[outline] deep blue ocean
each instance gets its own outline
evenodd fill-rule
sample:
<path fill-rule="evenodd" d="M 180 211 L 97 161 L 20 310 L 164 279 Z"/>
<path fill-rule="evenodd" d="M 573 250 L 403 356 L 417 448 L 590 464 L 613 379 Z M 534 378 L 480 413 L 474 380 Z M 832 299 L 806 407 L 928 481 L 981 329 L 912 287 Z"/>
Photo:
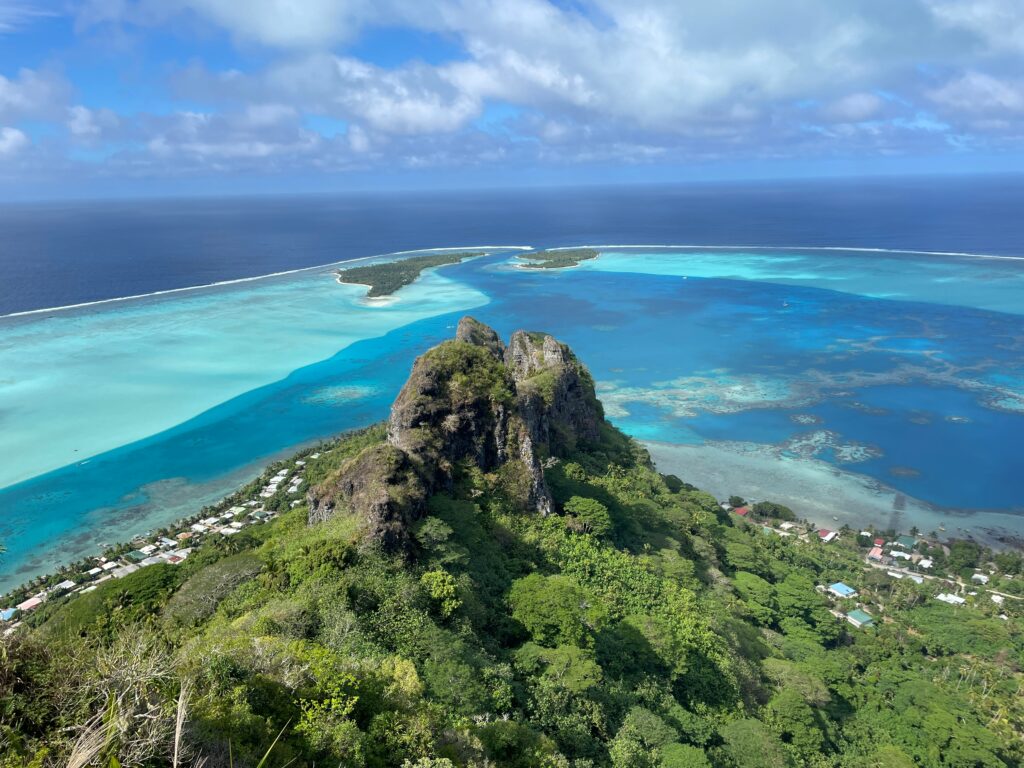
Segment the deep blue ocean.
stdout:
<path fill-rule="evenodd" d="M 769 182 L 667 186 L 354 195 L 269 198 L 78 202 L 0 206 L 0 314 L 66 305 L 253 276 L 375 254 L 423 248 L 486 244 L 527 244 L 546 247 L 583 243 L 837 246 L 1011 254 L 1024 254 L 1024 177 L 949 177 L 929 178 Z"/>
<path fill-rule="evenodd" d="M 775 499 L 808 506 L 797 512 L 928 528 L 962 514 L 958 524 L 1022 531 L 1020 434 L 1024 426 L 1024 290 L 1024 261 L 860 252 L 798 253 L 786 247 L 847 247 L 1024 256 L 1024 179 L 951 178 L 394 195 L 20 205 L 0 208 L 0 315 L 257 276 L 395 251 L 472 245 L 681 244 L 773 246 L 778 252 L 637 255 L 609 254 L 579 269 L 545 273 L 514 269 L 508 251 L 439 270 L 453 302 L 380 327 L 360 323 L 423 301 L 410 293 L 391 309 L 339 303 L 340 323 L 329 327 L 302 300 L 329 302 L 339 289 L 327 271 L 246 283 L 244 295 L 267 333 L 282 325 L 290 348 L 319 338 L 324 350 L 260 383 L 108 450 L 84 450 L 31 477 L 0 485 L 0 588 L 196 510 L 244 482 L 269 460 L 329 436 L 383 419 L 416 354 L 450 336 L 465 308 L 506 335 L 519 327 L 546 330 L 569 342 L 593 372 L 613 422 L 637 438 L 712 451 L 711 470 L 722 456 L 743 461 L 720 478 L 685 462 L 679 472 L 696 485 L 723 484 L 716 492 L 743 491 L 753 466 Z M 0 443 L 13 467 L 22 454 L 45 455 L 47 445 L 33 433 L 71 387 L 88 386 L 74 401 L 94 404 L 95 417 L 68 412 L 68 428 L 88 440 L 120 418 L 167 406 L 165 383 L 172 380 L 184 398 L 224 388 L 245 348 L 235 287 L 83 309 L 0 320 L 0 361 L 32 356 L 51 333 L 61 338 L 22 372 L 0 371 Z M 355 344 L 331 346 L 333 335 L 351 324 Z M 63 422 L 46 425 L 58 437 Z M 258 350 L 260 363 L 276 354 Z"/>

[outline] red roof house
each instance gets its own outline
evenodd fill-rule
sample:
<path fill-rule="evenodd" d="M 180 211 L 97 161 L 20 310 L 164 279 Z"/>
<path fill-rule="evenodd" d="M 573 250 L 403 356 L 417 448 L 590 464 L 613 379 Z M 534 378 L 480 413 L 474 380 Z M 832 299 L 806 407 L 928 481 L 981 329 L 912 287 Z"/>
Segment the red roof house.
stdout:
<path fill-rule="evenodd" d="M 748 507 L 744 506 L 735 509 L 734 511 L 738 516 L 744 517 L 748 515 L 750 511 Z"/>
<path fill-rule="evenodd" d="M 885 542 L 883 538 L 875 538 L 874 541 L 874 546 L 879 547 L 883 546 Z"/>
<path fill-rule="evenodd" d="M 818 531 L 819 538 L 824 542 L 829 542 L 836 538 L 838 534 L 836 532 L 826 529 L 822 529 Z"/>

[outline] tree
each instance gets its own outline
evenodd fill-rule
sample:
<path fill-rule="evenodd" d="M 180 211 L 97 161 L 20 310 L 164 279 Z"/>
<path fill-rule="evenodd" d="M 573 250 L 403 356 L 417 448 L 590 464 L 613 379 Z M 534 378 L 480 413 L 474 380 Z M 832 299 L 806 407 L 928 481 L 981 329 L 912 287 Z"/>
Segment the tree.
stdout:
<path fill-rule="evenodd" d="M 821 751 L 824 739 L 824 735 L 818 726 L 815 713 L 796 689 L 786 688 L 775 695 L 766 708 L 766 718 L 768 722 L 784 743 L 791 745 L 796 752 L 806 759 Z"/>
<path fill-rule="evenodd" d="M 712 764 L 708 759 L 703 750 L 698 747 L 675 742 L 664 745 L 660 751 L 661 755 L 660 768 L 712 768 Z"/>
<path fill-rule="evenodd" d="M 597 603 L 589 598 L 582 589 L 569 578 L 563 575 L 549 576 L 532 574 L 514 582 L 509 594 L 513 617 L 524 625 L 536 642 L 551 647 L 561 644 L 583 647 L 591 643 L 591 632 L 602 620 L 604 611 Z"/>
<path fill-rule="evenodd" d="M 607 535 L 611 531 L 612 523 L 607 507 L 595 499 L 578 496 L 573 496 L 564 504 L 563 509 L 570 522 L 570 526 L 579 531 L 592 534 L 599 537 Z"/>
<path fill-rule="evenodd" d="M 660 748 L 678 740 L 678 733 L 660 717 L 655 713 L 642 707 L 632 707 L 608 749 L 614 768 L 657 768 L 660 762 Z"/>
<path fill-rule="evenodd" d="M 586 651 L 573 646 L 559 646 L 553 649 L 545 648 L 534 643 L 527 643 L 516 652 L 516 664 L 522 670 L 532 675 L 542 674 L 544 678 L 575 693 L 581 693 L 601 683 L 602 669 Z"/>
<path fill-rule="evenodd" d="M 784 505 L 768 501 L 755 503 L 752 508 L 755 514 L 762 516 L 785 521 L 792 521 L 796 520 L 796 516 L 792 509 Z"/>
<path fill-rule="evenodd" d="M 776 621 L 778 606 L 772 585 L 761 577 L 745 571 L 738 571 L 734 579 L 734 585 L 751 615 L 761 626 L 770 626 Z"/>
<path fill-rule="evenodd" d="M 790 762 L 780 742 L 772 734 L 764 724 L 754 719 L 744 719 L 731 722 L 720 728 L 719 733 L 723 741 L 722 752 L 731 765 L 737 768 L 747 768 L 752 765 L 761 768 L 788 768 Z"/>
<path fill-rule="evenodd" d="M 436 605 L 442 617 L 448 618 L 462 605 L 462 601 L 458 597 L 458 591 L 455 579 L 451 574 L 442 569 L 436 569 L 422 574 L 420 582 Z"/>
<path fill-rule="evenodd" d="M 998 569 L 1004 573 L 1011 574 L 1018 574 L 1024 571 L 1024 557 L 1021 553 L 1010 550 L 997 553 L 993 558 Z"/>
<path fill-rule="evenodd" d="M 958 572 L 968 569 L 973 569 L 978 563 L 982 551 L 981 547 L 977 543 L 966 540 L 955 540 L 949 544 L 950 552 L 947 559 L 947 563 L 950 570 Z"/>

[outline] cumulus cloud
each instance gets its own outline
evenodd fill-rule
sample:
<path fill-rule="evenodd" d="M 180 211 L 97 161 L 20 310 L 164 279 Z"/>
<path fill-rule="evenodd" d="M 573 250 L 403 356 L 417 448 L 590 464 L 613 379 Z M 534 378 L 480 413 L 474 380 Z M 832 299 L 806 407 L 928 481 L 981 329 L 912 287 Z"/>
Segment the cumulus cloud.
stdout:
<path fill-rule="evenodd" d="M 965 31 L 975 36 L 987 48 L 995 52 L 1024 53 L 1024 11 L 1019 0 L 926 0 L 926 4 L 940 23 L 948 27 Z"/>
<path fill-rule="evenodd" d="M 1024 69 L 1024 11 L 1019 0 L 843 0 L 720 0 L 714 3 L 644 0 L 311 0 L 300 3 L 266 0 L 84 0 L 77 10 L 78 29 L 90 34 L 168 34 L 205 40 L 194 55 L 160 63 L 168 74 L 165 109 L 158 114 L 119 114 L 75 94 L 58 73 L 25 70 L 0 77 L 0 124 L 18 127 L 21 120 L 50 119 L 63 123 L 69 145 L 106 146 L 111 167 L 194 169 L 414 167 L 492 163 L 581 163 L 712 162 L 721 159 L 931 152 L 982 145 L 997 134 L 1002 147 L 1024 139 L 1021 73 Z M 401 42 L 411 34 L 444 41 L 437 56 L 394 55 L 371 61 L 358 45 L 365 35 L 397 32 Z M 203 60 L 211 41 L 233 47 L 230 67 Z"/>
<path fill-rule="evenodd" d="M 74 105 L 67 109 L 67 127 L 71 135 L 77 139 L 87 141 L 99 140 L 103 135 L 119 127 L 120 121 L 115 112 L 109 109 L 90 109 L 82 105 Z"/>
<path fill-rule="evenodd" d="M 0 127 L 0 157 L 14 154 L 29 144 L 27 136 L 21 131 L 12 127 Z"/>
<path fill-rule="evenodd" d="M 971 113 L 1024 113 L 1024 79 L 1004 80 L 983 73 L 971 71 L 946 83 L 942 87 L 931 90 L 928 94 L 932 100 L 943 106 L 956 111 Z"/>
<path fill-rule="evenodd" d="M 57 117 L 62 113 L 70 92 L 70 88 L 65 79 L 54 72 L 34 70 L 23 68 L 11 79 L 0 74 L 0 119 L 7 122 L 23 118 L 36 119 Z"/>
<path fill-rule="evenodd" d="M 198 162 L 207 167 L 236 167 L 254 163 L 272 163 L 282 158 L 307 156 L 316 151 L 322 140 L 318 134 L 300 127 L 296 114 L 278 110 L 250 109 L 239 113 L 215 114 L 190 111 L 166 115 L 145 115 L 137 126 L 142 136 L 148 137 L 146 147 L 149 153 L 164 160 Z"/>
<path fill-rule="evenodd" d="M 827 118 L 842 122 L 860 122 L 876 116 L 882 109 L 884 102 L 880 97 L 872 93 L 855 93 L 841 98 L 829 104 L 824 110 L 824 114 Z"/>

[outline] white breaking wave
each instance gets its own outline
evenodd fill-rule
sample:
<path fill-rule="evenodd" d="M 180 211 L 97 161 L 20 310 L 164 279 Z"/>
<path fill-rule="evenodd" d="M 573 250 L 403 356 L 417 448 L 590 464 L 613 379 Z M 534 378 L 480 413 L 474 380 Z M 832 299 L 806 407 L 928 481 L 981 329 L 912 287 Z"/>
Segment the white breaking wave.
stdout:
<path fill-rule="evenodd" d="M 753 250 L 776 251 L 826 251 L 907 254 L 935 256 L 960 257 L 1024 261 L 1024 256 L 1015 256 L 961 252 L 934 251 L 840 246 L 768 246 L 746 245 L 648 244 L 587 244 L 549 248 L 544 250 L 555 251 L 588 248 L 597 250 L 618 248 L 641 249 L 646 248 L 692 250 Z"/>
<path fill-rule="evenodd" d="M 267 274 L 214 282 L 205 284 L 168 289 L 141 294 L 110 298 L 55 307 L 28 310 L 0 315 L 0 319 L 12 318 L 65 311 L 112 303 L 123 302 L 164 295 L 169 295 L 251 282 L 306 272 L 329 269 L 344 264 L 349 264 L 374 259 L 418 253 L 439 252 L 453 252 L 477 250 L 515 250 L 526 251 L 533 250 L 533 246 L 510 246 L 480 245 L 478 246 L 466 246 L 409 250 L 348 259 L 325 264 L 276 272 Z"/>
<path fill-rule="evenodd" d="M 2 319 L 65 311 L 112 303 L 123 302 L 164 295 L 169 295 L 245 283 L 306 272 L 327 269 L 341 265 L 382 258 L 420 253 L 475 250 L 507 250 L 530 251 L 536 250 L 535 246 L 509 245 L 479 245 L 469 246 L 430 248 L 401 251 L 342 260 L 325 264 L 253 276 L 120 297 L 116 297 L 55 307 L 28 310 L 0 315 Z M 1024 261 L 1024 256 L 1014 256 L 965 252 L 935 251 L 842 246 L 770 246 L 746 245 L 658 244 L 584 244 L 579 245 L 552 247 L 543 250 L 556 251 L 590 248 L 600 250 L 617 248 L 628 249 L 733 250 L 784 251 L 823 251 L 904 254 L 932 256 Z"/>

